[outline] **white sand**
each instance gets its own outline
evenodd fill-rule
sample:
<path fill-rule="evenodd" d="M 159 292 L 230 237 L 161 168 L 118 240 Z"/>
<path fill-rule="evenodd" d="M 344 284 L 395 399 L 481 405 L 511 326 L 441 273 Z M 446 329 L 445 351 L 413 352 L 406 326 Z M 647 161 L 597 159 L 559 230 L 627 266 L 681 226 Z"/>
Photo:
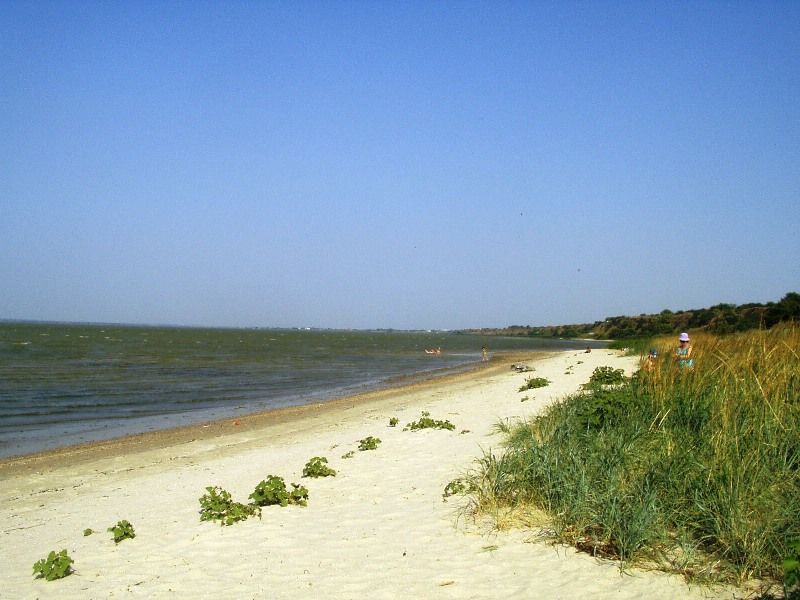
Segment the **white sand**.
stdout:
<path fill-rule="evenodd" d="M 532 531 L 497 532 L 462 515 L 463 498 L 441 499 L 444 486 L 473 464 L 485 448 L 499 448 L 501 436 L 492 432 L 498 420 L 530 415 L 584 383 L 596 366 L 607 365 L 632 371 L 635 361 L 608 350 L 589 353 L 565 352 L 533 364 L 537 374 L 553 381 L 548 387 L 521 393 L 517 390 L 531 374 L 512 372 L 507 362 L 467 377 L 389 394 L 371 403 L 342 403 L 337 410 L 308 415 L 303 420 L 278 423 L 216 437 L 44 468 L 38 472 L 0 471 L 0 598 L 166 598 L 281 599 L 286 598 L 385 599 L 404 598 L 601 599 L 732 598 L 731 591 L 688 587 L 680 577 L 636 570 L 621 575 L 617 563 L 598 560 L 570 549 L 536 540 Z M 306 486 L 310 492 L 308 507 L 265 507 L 261 521 L 255 517 L 228 527 L 198 520 L 199 500 L 206 486 L 218 485 L 231 492 L 235 500 L 246 502 L 255 485 L 271 473 Z M 31 565 L 50 551 L 66 548 L 75 561 L 75 574 L 53 583 L 31 577 Z M 457 431 L 402 431 L 405 424 L 419 418 L 421 410 L 429 410 L 433 418 L 453 421 Z M 303 466 L 311 456 L 327 456 L 338 476 L 318 479 L 301 478 Z M 106 529 L 124 518 L 135 526 L 137 538 L 115 545 Z M 372 434 L 383 441 L 376 451 L 358 452 L 357 441 Z M 399 427 L 387 427 L 391 416 L 399 417 Z M 351 459 L 340 458 L 348 450 L 357 450 Z M 85 528 L 93 528 L 97 533 L 84 538 Z"/>

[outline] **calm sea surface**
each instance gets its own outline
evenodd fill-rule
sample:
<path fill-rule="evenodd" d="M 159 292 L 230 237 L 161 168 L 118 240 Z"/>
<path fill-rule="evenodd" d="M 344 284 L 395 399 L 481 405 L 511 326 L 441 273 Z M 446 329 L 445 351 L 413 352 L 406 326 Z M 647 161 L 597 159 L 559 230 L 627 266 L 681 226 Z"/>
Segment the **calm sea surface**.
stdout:
<path fill-rule="evenodd" d="M 212 329 L 54 324 L 0 323 L 0 458 L 176 426 L 326 400 L 395 384 L 402 377 L 423 375 L 435 370 L 464 368 L 481 360 L 481 346 L 487 342 L 491 351 L 576 349 L 586 347 L 586 342 L 516 338 L 491 338 L 436 332 L 267 330 L 263 329 Z M 424 348 L 442 347 L 442 355 L 425 355 Z"/>

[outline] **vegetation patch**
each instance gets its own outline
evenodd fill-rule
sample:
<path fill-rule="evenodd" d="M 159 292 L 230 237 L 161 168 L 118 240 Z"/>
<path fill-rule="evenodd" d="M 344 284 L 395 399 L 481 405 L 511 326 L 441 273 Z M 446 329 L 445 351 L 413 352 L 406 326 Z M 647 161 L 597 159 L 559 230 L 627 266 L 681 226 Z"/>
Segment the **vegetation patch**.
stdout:
<path fill-rule="evenodd" d="M 788 554 L 783 563 L 784 573 L 784 595 L 787 600 L 800 600 L 800 538 L 791 544 L 788 549 Z"/>
<path fill-rule="evenodd" d="M 33 575 L 38 578 L 43 578 L 48 581 L 64 578 L 69 575 L 74 571 L 71 566 L 75 562 L 67 553 L 67 549 L 62 549 L 60 552 L 50 551 L 47 557 L 39 560 L 33 565 Z"/>
<path fill-rule="evenodd" d="M 313 457 L 305 464 L 303 471 L 303 477 L 319 478 L 320 477 L 336 476 L 336 471 L 333 469 L 327 466 L 328 460 L 324 457 Z"/>
<path fill-rule="evenodd" d="M 256 505 L 234 502 L 229 492 L 217 486 L 206 487 L 206 493 L 199 500 L 201 507 L 200 513 L 201 517 L 201 521 L 219 520 L 221 525 L 228 526 L 240 521 L 245 520 L 251 516 L 261 516 L 260 508 Z"/>
<path fill-rule="evenodd" d="M 117 544 L 126 539 L 132 539 L 136 537 L 133 525 L 128 520 L 120 520 L 113 526 L 108 528 L 108 531 L 112 533 L 113 541 Z M 86 535 L 85 531 L 83 535 Z"/>
<path fill-rule="evenodd" d="M 464 495 L 475 491 L 470 481 L 465 478 L 456 478 L 447 484 L 444 489 L 442 496 L 445 501 L 448 498 L 455 495 Z"/>
<path fill-rule="evenodd" d="M 375 450 L 381 442 L 380 439 L 372 436 L 369 436 L 359 441 L 358 450 L 361 451 Z"/>
<path fill-rule="evenodd" d="M 778 302 L 735 304 L 717 304 L 707 308 L 676 311 L 666 309 L 656 314 L 643 314 L 636 316 L 616 316 L 592 323 L 532 327 L 528 326 L 513 326 L 501 329 L 465 330 L 470 333 L 510 336 L 611 339 L 618 340 L 608 347 L 619 349 L 626 347 L 635 349 L 637 354 L 647 350 L 647 339 L 655 336 L 670 335 L 689 330 L 702 330 L 718 335 L 757 329 L 768 329 L 782 322 L 800 322 L 800 293 L 790 291 Z"/>
<path fill-rule="evenodd" d="M 496 428 L 507 437 L 504 453 L 486 452 L 473 475 L 475 510 L 493 514 L 503 510 L 547 513 L 554 538 L 590 553 L 630 562 L 646 562 L 700 581 L 740 582 L 752 577 L 784 584 L 787 594 L 797 594 L 800 575 L 800 401 L 800 324 L 786 324 L 763 330 L 725 336 L 695 335 L 693 341 L 696 366 L 691 372 L 668 367 L 639 372 L 629 379 L 611 368 L 598 370 L 594 384 L 526 421 Z M 672 345 L 672 338 L 658 341 L 659 347 Z"/>
<path fill-rule="evenodd" d="M 398 425 L 399 421 L 400 420 L 396 417 L 391 417 L 389 420 L 389 426 L 391 427 L 395 427 Z"/>
<path fill-rule="evenodd" d="M 455 426 L 448 420 L 436 420 L 430 417 L 430 413 L 426 411 L 423 411 L 419 420 L 408 423 L 404 429 L 414 431 L 422 429 L 436 429 L 455 430 Z"/>
<path fill-rule="evenodd" d="M 256 506 L 260 507 L 274 505 L 279 505 L 285 507 L 290 504 L 306 506 L 308 498 L 308 491 L 305 487 L 292 483 L 292 489 L 288 490 L 284 481 L 281 477 L 270 475 L 266 480 L 262 480 L 256 487 L 254 491 L 249 497 Z"/>
<path fill-rule="evenodd" d="M 526 380 L 525 384 L 520 387 L 518 391 L 522 392 L 527 390 L 539 388 L 548 386 L 551 382 L 547 379 L 542 377 L 533 377 Z"/>
<path fill-rule="evenodd" d="M 624 369 L 615 369 L 609 366 L 601 366 L 595 368 L 588 383 L 583 387 L 595 388 L 608 385 L 617 385 L 625 382 Z"/>

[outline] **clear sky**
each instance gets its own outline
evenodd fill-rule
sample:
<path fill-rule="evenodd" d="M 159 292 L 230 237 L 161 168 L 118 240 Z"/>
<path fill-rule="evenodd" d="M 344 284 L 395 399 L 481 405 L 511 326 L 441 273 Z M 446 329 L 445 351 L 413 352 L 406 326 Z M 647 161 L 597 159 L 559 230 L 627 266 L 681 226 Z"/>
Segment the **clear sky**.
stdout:
<path fill-rule="evenodd" d="M 386 328 L 452 328 L 560 324 L 717 304 L 777 301 L 788 291 L 800 291 L 800 2 L 371 2 L 83 2 L 0 2 L 0 318 L 196 325 Z"/>

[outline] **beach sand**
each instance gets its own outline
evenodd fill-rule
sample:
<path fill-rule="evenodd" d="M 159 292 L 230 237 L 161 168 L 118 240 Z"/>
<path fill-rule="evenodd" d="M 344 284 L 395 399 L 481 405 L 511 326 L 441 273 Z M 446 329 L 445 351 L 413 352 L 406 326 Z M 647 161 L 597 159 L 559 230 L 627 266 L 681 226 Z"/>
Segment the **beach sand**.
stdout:
<path fill-rule="evenodd" d="M 0 599 L 177 598 L 490 599 L 603 599 L 732 598 L 731 589 L 690 587 L 680 577 L 634 569 L 621 574 L 618 565 L 542 540 L 533 529 L 495 530 L 486 519 L 473 520 L 465 510 L 464 497 L 441 498 L 445 485 L 471 467 L 486 449 L 500 450 L 502 436 L 493 429 L 499 421 L 529 416 L 585 383 L 595 367 L 606 365 L 632 372 L 637 360 L 606 349 L 589 353 L 573 351 L 526 357 L 536 374 L 552 381 L 550 386 L 520 393 L 518 389 L 532 373 L 517 373 L 509 367 L 521 357 L 502 357 L 473 372 L 315 406 L 96 444 L 0 463 Z M 308 507 L 265 507 L 261 516 L 226 527 L 199 520 L 199 498 L 208 486 L 219 485 L 241 502 L 270 474 L 309 488 Z M 36 560 L 64 548 L 74 560 L 75 574 L 53 582 L 32 578 L 31 567 Z M 435 419 L 449 419 L 457 430 L 402 431 L 405 424 L 418 419 L 424 409 Z M 337 477 L 301 479 L 303 465 L 313 456 L 326 456 Z M 115 545 L 107 529 L 123 518 L 134 524 L 137 538 Z M 357 451 L 358 441 L 370 435 L 383 440 L 375 451 Z M 389 417 L 399 418 L 398 427 L 388 427 Z M 354 449 L 352 458 L 341 457 Z"/>

